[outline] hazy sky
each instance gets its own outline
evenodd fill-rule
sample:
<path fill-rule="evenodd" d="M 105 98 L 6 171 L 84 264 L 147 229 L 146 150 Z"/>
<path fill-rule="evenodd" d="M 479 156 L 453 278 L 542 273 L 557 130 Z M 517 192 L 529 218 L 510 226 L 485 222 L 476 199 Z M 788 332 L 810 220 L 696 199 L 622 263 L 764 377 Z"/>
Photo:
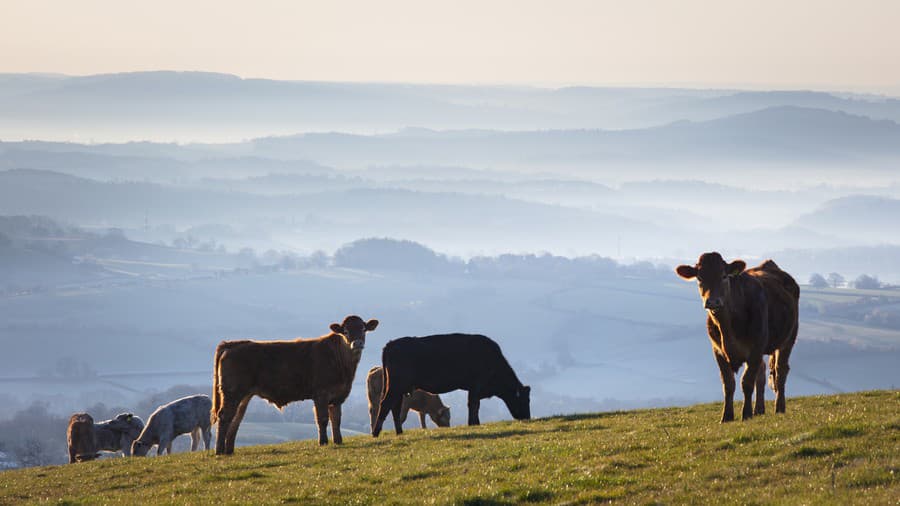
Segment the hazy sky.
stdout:
<path fill-rule="evenodd" d="M 900 92 L 900 2 L 893 0 L 789 0 L 742 2 L 724 0 L 616 1 L 529 0 L 375 1 L 276 1 L 230 2 L 211 0 L 133 2 L 118 0 L 0 0 L 0 72 L 53 72 L 83 74 L 144 70 L 205 70 L 276 79 L 474 83 L 573 84 L 645 84 L 719 86 L 840 88 Z"/>

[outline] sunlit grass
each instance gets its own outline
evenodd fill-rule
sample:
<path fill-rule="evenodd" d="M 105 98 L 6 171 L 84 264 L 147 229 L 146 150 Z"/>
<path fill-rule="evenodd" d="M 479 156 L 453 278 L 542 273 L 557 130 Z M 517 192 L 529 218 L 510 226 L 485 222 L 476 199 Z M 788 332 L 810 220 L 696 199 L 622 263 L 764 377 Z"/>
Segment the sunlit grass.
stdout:
<path fill-rule="evenodd" d="M 562 416 L 524 422 L 504 422 L 480 426 L 409 432 L 400 437 L 388 432 L 376 440 L 368 436 L 348 437 L 343 446 L 318 447 L 313 440 L 238 449 L 232 457 L 216 457 L 209 453 L 179 454 L 170 457 L 121 459 L 0 473 L 0 502 L 48 502 L 125 504 L 146 503 L 225 503 L 368 504 L 379 503 L 476 504 L 590 504 L 609 501 L 626 503 L 821 504 L 894 504 L 900 496 L 900 391 L 881 391 L 843 395 L 788 399 L 788 415 L 765 415 L 744 423 L 718 424 L 720 406 L 713 404 L 679 408 Z"/>

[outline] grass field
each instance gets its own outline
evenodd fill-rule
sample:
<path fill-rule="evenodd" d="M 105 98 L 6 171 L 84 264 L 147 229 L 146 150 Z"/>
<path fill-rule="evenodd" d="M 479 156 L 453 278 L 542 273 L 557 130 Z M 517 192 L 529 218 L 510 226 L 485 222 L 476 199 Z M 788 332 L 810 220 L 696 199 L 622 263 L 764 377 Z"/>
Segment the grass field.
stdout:
<path fill-rule="evenodd" d="M 0 473 L 0 503 L 43 502 L 75 504 L 196 503 L 235 503 L 360 504 L 385 503 L 486 504 L 530 503 L 541 504 L 590 504 L 610 501 L 631 504 L 898 504 L 900 497 L 900 391 L 877 391 L 839 395 L 789 399 L 787 415 L 764 415 L 745 423 L 718 424 L 719 405 L 707 404 L 690 407 L 554 417 L 526 422 L 503 422 L 481 426 L 410 432 L 399 437 L 387 432 L 377 440 L 367 436 L 347 437 L 344 445 L 321 448 L 312 441 L 239 448 L 232 457 L 216 457 L 208 453 L 178 454 L 170 457 L 121 459 Z"/>

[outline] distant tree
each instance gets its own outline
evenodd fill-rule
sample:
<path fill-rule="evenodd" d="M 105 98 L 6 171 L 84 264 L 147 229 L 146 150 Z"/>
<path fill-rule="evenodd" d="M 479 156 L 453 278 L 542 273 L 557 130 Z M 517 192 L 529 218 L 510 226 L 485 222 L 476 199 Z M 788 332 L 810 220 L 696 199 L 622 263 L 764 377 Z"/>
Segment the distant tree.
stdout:
<path fill-rule="evenodd" d="M 830 283 L 832 287 L 837 288 L 845 283 L 845 279 L 840 273 L 833 272 L 828 275 L 827 279 L 829 283 Z"/>
<path fill-rule="evenodd" d="M 853 286 L 858 289 L 876 289 L 881 288 L 882 284 L 877 278 L 877 276 L 871 276 L 864 274 L 862 274 L 853 281 Z"/>
<path fill-rule="evenodd" d="M 237 255 L 238 257 L 238 266 L 245 268 L 252 268 L 257 267 L 258 263 L 254 249 L 247 247 L 240 249 Z"/>
<path fill-rule="evenodd" d="M 450 266 L 446 256 L 437 253 L 421 244 L 406 240 L 370 238 L 355 241 L 340 248 L 334 255 L 334 263 L 338 266 L 365 269 L 382 269 L 413 272 L 436 272 L 447 271 Z"/>
<path fill-rule="evenodd" d="M 317 250 L 310 255 L 306 260 L 309 267 L 318 268 L 323 268 L 328 266 L 331 261 L 330 255 L 321 250 Z"/>
<path fill-rule="evenodd" d="M 126 239 L 126 236 L 124 230 L 120 228 L 109 228 L 106 232 L 105 237 L 109 239 Z"/>
<path fill-rule="evenodd" d="M 809 279 L 809 285 L 815 288 L 826 288 L 829 284 L 825 277 L 818 273 L 813 273 Z"/>
<path fill-rule="evenodd" d="M 20 463 L 25 467 L 42 466 L 51 463 L 51 458 L 46 454 L 44 442 L 36 437 L 27 437 L 24 441 L 15 451 L 16 456 Z"/>

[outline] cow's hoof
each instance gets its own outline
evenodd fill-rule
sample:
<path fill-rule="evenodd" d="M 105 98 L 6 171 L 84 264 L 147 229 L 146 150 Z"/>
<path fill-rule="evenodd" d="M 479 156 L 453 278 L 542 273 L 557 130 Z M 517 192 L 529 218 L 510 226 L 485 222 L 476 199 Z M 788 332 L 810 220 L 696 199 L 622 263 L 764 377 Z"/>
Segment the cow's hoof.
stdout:
<path fill-rule="evenodd" d="M 764 415 L 765 413 L 765 409 L 763 408 L 764 409 L 754 411 L 754 416 Z"/>
<path fill-rule="evenodd" d="M 742 421 L 746 421 L 751 420 L 753 416 L 752 412 L 747 412 L 749 413 L 744 413 L 742 416 Z"/>
<path fill-rule="evenodd" d="M 734 416 L 733 412 L 724 412 L 721 419 L 720 423 L 725 423 L 729 422 L 734 421 Z"/>
<path fill-rule="evenodd" d="M 326 439 L 324 440 L 319 440 L 319 444 L 320 446 L 324 446 L 328 445 L 328 440 Z"/>

